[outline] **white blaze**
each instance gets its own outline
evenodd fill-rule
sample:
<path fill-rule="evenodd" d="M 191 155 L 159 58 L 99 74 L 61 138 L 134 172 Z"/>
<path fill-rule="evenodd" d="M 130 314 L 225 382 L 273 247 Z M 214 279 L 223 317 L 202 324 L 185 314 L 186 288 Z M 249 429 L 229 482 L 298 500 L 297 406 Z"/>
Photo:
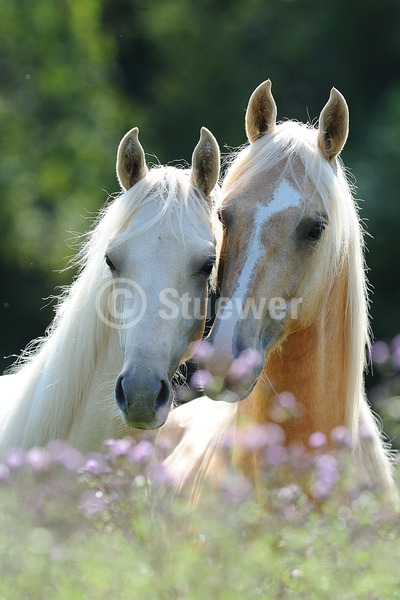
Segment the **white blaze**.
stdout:
<path fill-rule="evenodd" d="M 254 217 L 254 225 L 252 234 L 252 238 L 248 247 L 247 257 L 244 265 L 241 271 L 237 286 L 232 295 L 232 301 L 222 310 L 217 328 L 214 346 L 215 351 L 230 355 L 232 352 L 232 342 L 235 328 L 238 321 L 242 316 L 243 307 L 243 303 L 246 298 L 251 279 L 257 265 L 263 257 L 265 253 L 264 245 L 260 241 L 263 225 L 274 215 L 282 212 L 292 207 L 300 206 L 301 201 L 301 197 L 298 191 L 284 178 L 275 190 L 271 202 L 267 205 L 257 205 Z"/>

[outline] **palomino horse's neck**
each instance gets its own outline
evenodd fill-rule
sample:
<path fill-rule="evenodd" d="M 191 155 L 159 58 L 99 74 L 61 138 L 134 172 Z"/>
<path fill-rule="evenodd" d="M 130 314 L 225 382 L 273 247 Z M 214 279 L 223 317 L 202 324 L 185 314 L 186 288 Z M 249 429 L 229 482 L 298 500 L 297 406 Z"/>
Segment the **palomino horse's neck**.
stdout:
<path fill-rule="evenodd" d="M 346 274 L 337 278 L 331 290 L 324 307 L 317 321 L 306 329 L 291 334 L 267 361 L 255 387 L 250 395 L 238 405 L 238 417 L 246 417 L 261 423 L 271 420 L 271 410 L 277 399 L 277 394 L 284 392 L 291 392 L 299 405 L 299 415 L 280 424 L 285 431 L 287 443 L 300 442 L 306 445 L 311 434 L 317 431 L 323 432 L 329 440 L 330 432 L 338 425 L 349 425 L 348 405 L 359 400 L 348 396 L 346 367 L 346 346 L 348 342 L 346 334 Z"/>

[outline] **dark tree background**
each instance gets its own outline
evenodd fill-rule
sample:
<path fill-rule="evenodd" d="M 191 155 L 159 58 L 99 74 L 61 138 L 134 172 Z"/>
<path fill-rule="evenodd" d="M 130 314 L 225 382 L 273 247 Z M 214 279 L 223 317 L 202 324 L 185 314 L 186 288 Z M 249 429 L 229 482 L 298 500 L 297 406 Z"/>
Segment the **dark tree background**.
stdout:
<path fill-rule="evenodd" d="M 90 217 L 118 187 L 115 177 L 115 150 L 124 132 L 138 125 L 144 150 L 163 162 L 180 159 L 189 161 L 202 124 L 211 129 L 224 149 L 245 143 L 244 111 L 252 90 L 270 76 L 280 118 L 317 119 L 333 85 L 344 93 L 350 108 L 350 136 L 342 157 L 357 180 L 362 216 L 371 237 L 367 237 L 369 277 L 373 289 L 372 322 L 376 338 L 391 338 L 400 331 L 400 283 L 398 278 L 400 206 L 398 194 L 400 187 L 400 4 L 394 0 L 336 0 L 332 3 L 315 0 L 224 0 L 39 0 L 0 0 L 0 169 L 1 367 L 6 368 L 31 338 L 42 334 L 52 317 L 53 307 L 45 298 L 57 292 L 55 288 L 70 282 L 73 271 L 63 271 L 72 252 L 73 231 L 84 232 L 90 225 Z"/>

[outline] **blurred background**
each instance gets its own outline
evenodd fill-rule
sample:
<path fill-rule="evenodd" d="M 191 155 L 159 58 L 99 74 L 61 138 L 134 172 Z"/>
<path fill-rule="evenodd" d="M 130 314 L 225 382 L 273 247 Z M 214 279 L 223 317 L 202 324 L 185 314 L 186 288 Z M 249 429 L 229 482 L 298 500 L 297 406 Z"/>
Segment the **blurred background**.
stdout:
<path fill-rule="evenodd" d="M 345 95 L 350 111 L 350 138 L 341 156 L 357 182 L 362 217 L 369 235 L 366 239 L 372 302 L 371 311 L 375 340 L 374 371 L 367 376 L 370 397 L 395 445 L 400 445 L 400 307 L 399 303 L 400 199 L 400 4 L 394 0 L 337 0 L 330 2 L 307 0 L 143 0 L 0 0 L 0 265 L 1 371 L 11 365 L 16 355 L 33 338 L 42 334 L 52 318 L 54 304 L 47 299 L 72 280 L 72 270 L 63 271 L 73 253 L 74 233 L 88 230 L 94 213 L 118 187 L 115 177 L 116 148 L 124 132 L 137 125 L 149 161 L 165 163 L 179 158 L 189 161 L 203 124 L 213 131 L 224 153 L 245 142 L 244 115 L 249 95 L 260 82 L 271 77 L 279 117 L 316 121 L 333 85 Z"/>

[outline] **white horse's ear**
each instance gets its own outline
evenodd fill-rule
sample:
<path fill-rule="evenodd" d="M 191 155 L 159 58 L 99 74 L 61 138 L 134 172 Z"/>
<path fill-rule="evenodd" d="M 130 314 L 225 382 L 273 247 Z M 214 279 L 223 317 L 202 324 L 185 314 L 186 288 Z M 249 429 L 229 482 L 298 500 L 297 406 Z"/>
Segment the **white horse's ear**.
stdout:
<path fill-rule="evenodd" d="M 117 162 L 116 166 L 117 176 L 120 184 L 123 189 L 128 190 L 136 183 L 146 175 L 148 171 L 146 164 L 144 151 L 138 139 L 139 128 L 135 127 L 125 134 L 119 145 L 117 153 Z"/>
<path fill-rule="evenodd" d="M 349 113 L 347 104 L 342 94 L 336 89 L 332 87 L 329 100 L 321 112 L 319 120 L 318 145 L 327 159 L 331 161 L 340 153 L 344 146 L 348 136 L 349 126 Z"/>
<path fill-rule="evenodd" d="M 271 92 L 271 81 L 268 79 L 259 85 L 254 91 L 250 97 L 246 113 L 245 124 L 247 137 L 250 143 L 255 142 L 262 134 L 273 131 L 276 125 L 277 107 Z"/>
<path fill-rule="evenodd" d="M 212 133 L 207 128 L 202 127 L 200 133 L 200 139 L 194 150 L 192 157 L 192 167 L 190 180 L 192 185 L 200 189 L 204 196 L 209 196 L 218 181 L 220 169 L 220 153 L 218 144 Z"/>

